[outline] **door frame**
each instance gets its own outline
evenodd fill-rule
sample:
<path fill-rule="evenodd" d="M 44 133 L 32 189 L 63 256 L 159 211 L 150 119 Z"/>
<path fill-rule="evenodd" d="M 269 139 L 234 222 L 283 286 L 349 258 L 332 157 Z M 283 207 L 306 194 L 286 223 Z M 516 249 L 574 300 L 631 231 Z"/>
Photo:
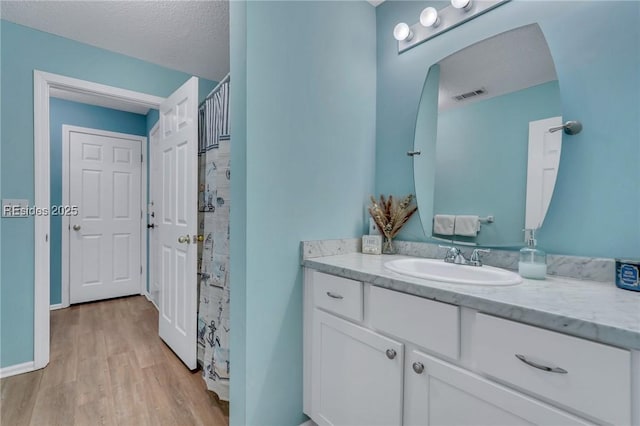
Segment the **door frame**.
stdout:
<path fill-rule="evenodd" d="M 159 304 L 159 300 L 154 300 L 152 291 L 157 272 L 156 258 L 157 253 L 154 254 L 151 250 L 151 237 L 153 234 L 155 239 L 155 233 L 148 233 L 149 237 L 149 242 L 148 246 L 149 250 L 147 266 L 148 271 L 147 278 L 149 285 L 148 292 L 148 298 L 156 308 L 160 312 Z M 160 121 L 159 119 L 154 125 L 149 132 L 148 143 L 150 149 L 153 145 L 153 141 L 159 137 Z M 149 202 L 154 201 L 151 197 L 155 194 L 154 190 L 157 190 L 156 184 L 153 179 L 149 179 L 148 190 L 148 198 Z M 148 172 L 150 178 L 152 170 L 149 167 Z M 147 218 L 149 213 L 147 209 Z M 152 164 L 150 160 L 148 164 Z M 146 206 L 149 208 L 150 204 Z M 155 218 L 153 220 L 155 223 Z M 155 212 L 155 205 L 154 210 Z"/>
<path fill-rule="evenodd" d="M 159 110 L 160 105 L 165 98 L 65 76 L 34 70 L 34 179 L 34 205 L 41 207 L 50 207 L 50 91 L 55 88 L 57 92 L 71 93 L 102 97 L 110 100 Z M 35 216 L 34 218 L 34 355 L 33 368 L 27 371 L 43 368 L 49 363 L 50 349 L 50 246 L 49 242 L 50 228 L 50 216 Z"/>
<path fill-rule="evenodd" d="M 62 205 L 70 205 L 70 166 L 69 162 L 70 138 L 70 132 L 84 133 L 101 136 L 119 138 L 140 142 L 142 158 L 140 164 L 140 194 L 142 198 L 140 221 L 140 294 L 146 294 L 147 271 L 146 262 L 147 257 L 146 228 L 148 203 L 143 201 L 149 199 L 147 188 L 147 137 L 71 125 L 62 124 Z M 62 216 L 61 273 L 62 277 L 61 284 L 61 308 L 66 308 L 70 306 L 70 242 L 70 216 Z"/>

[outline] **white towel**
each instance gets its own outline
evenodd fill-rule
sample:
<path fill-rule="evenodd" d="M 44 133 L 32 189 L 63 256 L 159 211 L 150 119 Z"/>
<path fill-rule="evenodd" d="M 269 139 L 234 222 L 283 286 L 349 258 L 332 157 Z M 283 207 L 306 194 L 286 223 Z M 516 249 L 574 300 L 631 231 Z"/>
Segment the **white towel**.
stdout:
<path fill-rule="evenodd" d="M 480 225 L 479 216 L 475 215 L 459 215 L 455 217 L 454 234 L 459 236 L 476 237 L 480 229 Z"/>
<path fill-rule="evenodd" d="M 455 217 L 454 215 L 434 215 L 433 234 L 444 235 L 454 235 Z"/>

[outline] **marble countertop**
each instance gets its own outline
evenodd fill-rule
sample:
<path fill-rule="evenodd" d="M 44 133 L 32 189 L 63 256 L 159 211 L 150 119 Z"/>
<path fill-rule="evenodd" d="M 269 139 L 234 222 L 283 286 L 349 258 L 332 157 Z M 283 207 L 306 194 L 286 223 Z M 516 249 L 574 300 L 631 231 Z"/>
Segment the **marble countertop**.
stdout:
<path fill-rule="evenodd" d="M 454 304 L 475 309 L 482 312 L 621 347 L 640 350 L 640 293 L 619 289 L 614 284 L 548 276 L 546 280 L 534 280 L 524 279 L 521 285 L 502 287 L 488 287 L 447 283 L 409 277 L 387 270 L 383 264 L 390 260 L 410 257 L 395 255 L 366 255 L 359 252 L 303 259 L 302 265 L 323 272 L 348 278 L 442 302 Z"/>

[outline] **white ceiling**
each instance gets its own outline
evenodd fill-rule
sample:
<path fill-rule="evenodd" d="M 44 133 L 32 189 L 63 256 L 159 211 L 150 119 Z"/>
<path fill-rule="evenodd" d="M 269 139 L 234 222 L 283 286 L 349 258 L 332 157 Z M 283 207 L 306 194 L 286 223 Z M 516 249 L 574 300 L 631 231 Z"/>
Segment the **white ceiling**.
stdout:
<path fill-rule="evenodd" d="M 531 24 L 498 35 L 475 44 L 457 52 L 439 62 L 441 68 L 439 94 L 439 108 L 443 110 L 448 108 L 461 106 L 520 90 L 557 79 L 554 63 L 542 31 L 537 24 Z M 481 88 L 487 90 L 486 94 L 456 102 L 452 97 Z"/>
<path fill-rule="evenodd" d="M 219 81 L 229 72 L 229 5 L 227 0 L 186 1 L 13 1 L 1 0 L 0 5 L 0 15 L 2 19 L 139 59 L 169 68 L 212 80 Z"/>

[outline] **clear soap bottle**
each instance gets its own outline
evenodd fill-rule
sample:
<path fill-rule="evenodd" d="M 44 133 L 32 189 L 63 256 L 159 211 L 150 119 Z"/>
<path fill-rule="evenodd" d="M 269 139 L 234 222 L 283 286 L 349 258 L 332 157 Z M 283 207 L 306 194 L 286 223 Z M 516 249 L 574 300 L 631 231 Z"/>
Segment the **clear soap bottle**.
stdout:
<path fill-rule="evenodd" d="M 546 253 L 542 250 L 536 247 L 537 242 L 535 238 L 535 229 L 529 229 L 524 231 L 528 234 L 527 242 L 527 246 L 521 249 L 519 258 L 518 271 L 521 276 L 525 278 L 536 279 L 545 279 L 547 271 L 546 257 Z"/>

